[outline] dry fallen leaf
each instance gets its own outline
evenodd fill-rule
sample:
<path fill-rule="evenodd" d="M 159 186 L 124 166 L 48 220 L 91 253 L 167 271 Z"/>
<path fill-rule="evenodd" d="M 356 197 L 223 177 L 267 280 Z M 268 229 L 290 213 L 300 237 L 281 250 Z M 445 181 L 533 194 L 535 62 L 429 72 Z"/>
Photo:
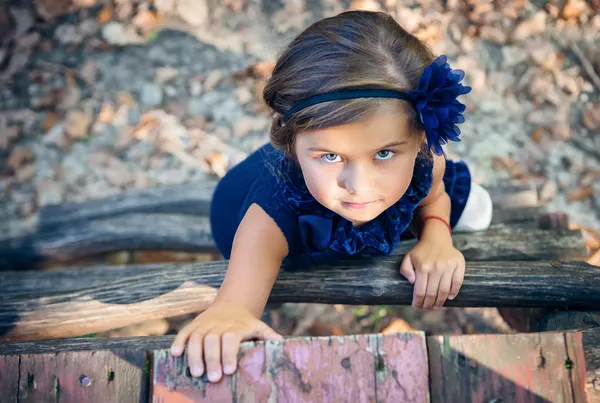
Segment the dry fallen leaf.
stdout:
<path fill-rule="evenodd" d="M 600 267 L 600 250 L 597 250 L 587 261 L 587 263 L 591 265 L 598 266 Z"/>
<path fill-rule="evenodd" d="M 532 133 L 531 136 L 532 140 L 536 142 L 536 143 L 540 143 L 549 134 L 546 128 L 541 127 L 537 127 Z"/>
<path fill-rule="evenodd" d="M 518 24 L 514 30 L 511 35 L 511 39 L 516 42 L 522 42 L 528 38 L 537 34 L 543 33 L 546 28 L 546 22 L 547 14 L 544 10 L 539 10 L 535 15 L 530 18 L 525 20 Z"/>
<path fill-rule="evenodd" d="M 97 22 L 101 25 L 103 25 L 107 23 L 112 20 L 112 16 L 113 12 L 112 7 L 108 6 L 104 6 L 98 14 L 97 17 Z"/>
<path fill-rule="evenodd" d="M 539 197 L 540 202 L 543 203 L 550 201 L 556 196 L 558 190 L 558 186 L 556 182 L 551 180 L 547 180 L 541 188 L 540 190 Z"/>
<path fill-rule="evenodd" d="M 115 112 L 114 108 L 111 103 L 105 102 L 102 106 L 97 118 L 97 121 L 107 123 L 111 122 L 114 118 L 115 114 Z"/>
<path fill-rule="evenodd" d="M 568 193 L 567 198 L 570 201 L 578 201 L 586 199 L 594 195 L 594 188 L 590 186 L 588 187 L 581 187 L 572 191 Z"/>
<path fill-rule="evenodd" d="M 578 20 L 583 13 L 587 13 L 588 11 L 586 2 L 583 0 L 567 0 L 561 12 L 561 18 L 568 20 Z"/>
<path fill-rule="evenodd" d="M 133 96 L 129 93 L 124 91 L 121 91 L 116 94 L 115 98 L 116 102 L 120 105 L 134 106 L 136 103 Z"/>
<path fill-rule="evenodd" d="M 64 130 L 67 135 L 73 139 L 81 139 L 86 137 L 88 133 L 88 129 L 91 123 L 89 118 L 85 112 L 80 110 L 75 109 L 68 111 L 66 116 L 64 124 Z"/>
<path fill-rule="evenodd" d="M 319 322 L 315 322 L 308 328 L 306 332 L 311 336 L 315 337 L 338 336 L 342 336 L 346 333 L 339 327 L 332 324 Z"/>
<path fill-rule="evenodd" d="M 156 13 L 151 11 L 145 7 L 140 7 L 138 11 L 134 17 L 133 16 L 132 22 L 135 26 L 137 28 L 146 36 L 150 34 L 154 31 L 156 27 L 158 22 L 158 18 Z"/>
<path fill-rule="evenodd" d="M 179 73 L 177 69 L 176 69 L 172 67 L 168 66 L 166 67 L 161 67 L 156 69 L 155 74 L 155 81 L 160 84 L 166 83 L 167 82 L 177 77 Z"/>
<path fill-rule="evenodd" d="M 205 160 L 208 164 L 211 170 L 220 178 L 224 177 L 227 172 L 229 161 L 228 157 L 226 154 L 214 151 L 206 155 Z"/>
<path fill-rule="evenodd" d="M 399 318 L 394 318 L 390 324 L 386 328 L 381 331 L 382 334 L 403 333 L 412 332 L 417 331 L 413 327 L 404 320 Z"/>
<path fill-rule="evenodd" d="M 67 70 L 65 74 L 65 85 L 62 89 L 60 96 L 59 107 L 63 109 L 69 109 L 75 106 L 79 101 L 81 97 L 81 92 L 75 78 L 73 71 Z"/>
<path fill-rule="evenodd" d="M 13 171 L 16 171 L 20 167 L 26 163 L 30 162 L 33 158 L 34 154 L 30 148 L 20 146 L 16 146 L 18 147 L 14 147 L 8 158 L 6 163 L 8 167 L 12 168 Z"/>

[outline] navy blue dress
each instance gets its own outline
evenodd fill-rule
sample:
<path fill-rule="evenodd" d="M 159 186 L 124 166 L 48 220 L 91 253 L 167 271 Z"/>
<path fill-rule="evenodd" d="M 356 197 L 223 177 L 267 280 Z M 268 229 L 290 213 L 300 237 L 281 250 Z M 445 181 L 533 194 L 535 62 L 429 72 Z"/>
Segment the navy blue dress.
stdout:
<path fill-rule="evenodd" d="M 432 184 L 433 162 L 431 157 L 418 156 L 415 162 L 413 178 L 405 194 L 394 204 L 373 220 L 358 227 L 320 204 L 310 193 L 296 164 L 283 157 L 283 153 L 267 143 L 239 164 L 230 169 L 217 185 L 212 199 L 210 216 L 212 233 L 219 251 L 228 259 L 230 257 L 234 235 L 249 206 L 255 202 L 276 222 L 287 240 L 289 252 L 286 262 L 292 267 L 307 267 L 362 255 L 375 256 L 389 255 L 402 239 L 414 237 L 407 229 L 419 204 L 428 194 Z M 444 182 L 451 201 L 451 212 L 450 225 L 455 226 L 464 208 L 471 188 L 471 177 L 467 166 L 462 162 L 447 161 Z"/>

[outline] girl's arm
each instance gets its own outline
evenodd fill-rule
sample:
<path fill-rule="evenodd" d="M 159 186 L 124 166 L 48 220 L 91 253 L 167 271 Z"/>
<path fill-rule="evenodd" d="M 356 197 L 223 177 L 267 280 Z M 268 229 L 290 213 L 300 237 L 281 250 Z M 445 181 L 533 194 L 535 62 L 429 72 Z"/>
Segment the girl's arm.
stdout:
<path fill-rule="evenodd" d="M 234 238 L 231 255 L 227 272 L 217 296 L 214 302 L 232 302 L 240 304 L 247 308 L 255 316 L 260 319 L 283 260 L 288 255 L 288 247 L 287 242 L 282 232 L 272 218 L 266 214 L 260 206 L 252 203 L 242 220 Z"/>
<path fill-rule="evenodd" d="M 228 269 L 224 280 L 212 305 L 178 333 L 171 347 L 172 354 L 178 356 L 182 354 L 186 343 L 188 343 L 188 362 L 192 376 L 202 376 L 206 369 L 210 381 L 215 382 L 221 379 L 222 373 L 231 374 L 235 371 L 239 346 L 242 341 L 254 338 L 269 340 L 279 340 L 283 338 L 259 319 L 263 311 L 283 260 L 288 253 L 287 241 L 274 220 L 258 205 L 252 203 L 235 233 Z"/>
<path fill-rule="evenodd" d="M 450 213 L 450 199 L 445 190 L 443 179 L 446 165 L 444 156 L 434 155 L 433 182 L 429 195 L 423 200 L 417 209 L 409 230 L 419 237 L 419 242 L 405 257 L 401 266 L 401 272 L 414 286 L 413 300 L 412 305 L 416 308 L 442 308 L 447 298 L 452 299 L 457 295 L 464 279 L 465 263 L 462 253 L 453 247 L 451 234 L 447 225 L 442 221 L 435 219 L 430 219 L 424 222 L 424 218 L 428 216 L 437 216 L 449 223 Z"/>
<path fill-rule="evenodd" d="M 413 234 L 419 238 L 434 236 L 440 242 L 448 242 L 452 243 L 452 238 L 447 226 L 439 220 L 428 220 L 423 224 L 423 219 L 428 216 L 437 216 L 443 219 L 448 223 L 450 219 L 450 199 L 445 190 L 443 179 L 447 162 L 443 156 L 434 155 L 433 180 L 431 189 L 427 197 L 422 200 L 415 212 L 415 215 L 409 228 Z"/>

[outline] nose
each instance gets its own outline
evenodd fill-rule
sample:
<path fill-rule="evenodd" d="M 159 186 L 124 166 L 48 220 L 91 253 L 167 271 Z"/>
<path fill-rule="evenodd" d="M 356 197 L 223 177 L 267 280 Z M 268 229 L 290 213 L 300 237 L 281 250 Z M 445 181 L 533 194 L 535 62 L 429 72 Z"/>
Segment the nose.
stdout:
<path fill-rule="evenodd" d="M 349 193 L 355 195 L 368 195 L 371 187 L 371 181 L 368 170 L 363 166 L 358 164 L 350 165 L 352 164 L 347 164 L 341 173 L 338 179 L 338 185 Z"/>

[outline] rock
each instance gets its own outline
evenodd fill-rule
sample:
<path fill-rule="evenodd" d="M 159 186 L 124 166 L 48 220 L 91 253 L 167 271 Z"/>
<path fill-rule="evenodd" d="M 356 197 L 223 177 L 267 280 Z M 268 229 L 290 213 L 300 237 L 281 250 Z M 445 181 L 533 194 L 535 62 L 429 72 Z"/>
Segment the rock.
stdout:
<path fill-rule="evenodd" d="M 20 131 L 18 127 L 10 126 L 4 126 L 0 121 L 0 150 L 6 149 L 12 142 L 20 136 Z"/>
<path fill-rule="evenodd" d="M 33 17 L 30 9 L 25 7 L 24 8 L 18 7 L 11 7 L 10 12 L 14 19 L 16 26 L 13 33 L 14 37 L 18 37 L 26 33 L 29 28 L 33 26 L 34 22 L 34 17 Z"/>
<path fill-rule="evenodd" d="M 207 22 L 209 15 L 209 11 L 208 6 L 205 0 L 177 0 L 176 7 L 176 12 L 179 17 L 187 23 L 193 26 L 200 26 Z"/>
<path fill-rule="evenodd" d="M 64 15 L 72 11 L 72 0 L 34 0 L 35 9 L 40 16 L 47 20 L 50 20 L 54 18 L 59 16 Z"/>
<path fill-rule="evenodd" d="M 552 180 L 547 180 L 544 184 L 540 190 L 539 199 L 540 202 L 543 203 L 553 200 L 556 195 L 558 190 L 558 186 L 557 182 Z"/>
<path fill-rule="evenodd" d="M 65 189 L 64 184 L 58 182 L 51 179 L 44 179 L 36 183 L 37 201 L 38 207 L 55 204 L 59 204 L 64 201 L 64 197 Z"/>
<path fill-rule="evenodd" d="M 246 116 L 239 120 L 235 127 L 234 131 L 234 135 L 239 138 L 244 137 L 254 131 L 258 131 L 266 129 L 268 124 L 267 120 L 261 117 L 250 117 Z"/>
<path fill-rule="evenodd" d="M 56 28 L 54 34 L 57 40 L 61 43 L 67 45 L 73 45 L 81 43 L 84 38 L 77 26 L 70 24 L 62 24 Z"/>
<path fill-rule="evenodd" d="M 107 181 L 111 184 L 115 186 L 122 187 L 130 184 L 134 182 L 135 178 L 129 171 L 128 169 L 124 168 L 124 169 L 113 167 L 108 167 L 103 170 L 103 174 Z"/>
<path fill-rule="evenodd" d="M 98 69 L 97 64 L 87 59 L 82 66 L 79 71 L 79 75 L 89 86 L 95 83 L 97 76 Z"/>
<path fill-rule="evenodd" d="M 583 122 L 586 128 L 593 130 L 600 130 L 600 102 L 595 102 L 587 105 L 583 114 Z"/>
<path fill-rule="evenodd" d="M 162 103 L 163 99 L 163 93 L 162 88 L 158 85 L 154 83 L 145 83 L 142 88 L 140 94 L 140 100 L 143 105 L 150 107 L 154 107 L 158 106 Z"/>
<path fill-rule="evenodd" d="M 155 8 L 160 12 L 158 13 L 167 14 L 171 14 L 175 13 L 176 4 L 176 0 L 155 0 L 154 3 Z"/>
<path fill-rule="evenodd" d="M 131 44 L 141 44 L 145 42 L 144 38 L 137 33 L 135 27 L 112 21 L 102 27 L 102 36 L 109 44 L 117 46 L 123 46 Z"/>
<path fill-rule="evenodd" d="M 530 18 L 525 20 L 518 24 L 512 33 L 511 36 L 512 41 L 519 43 L 523 41 L 532 36 L 542 33 L 546 30 L 546 23 L 547 15 L 545 11 L 540 10 Z"/>
<path fill-rule="evenodd" d="M 179 73 L 179 71 L 172 67 L 168 66 L 166 67 L 161 67 L 156 69 L 155 72 L 155 81 L 159 84 L 163 84 L 177 77 Z"/>
<path fill-rule="evenodd" d="M 500 27 L 494 26 L 485 26 L 481 28 L 480 34 L 480 38 L 488 41 L 494 44 L 499 45 L 504 45 L 507 41 L 507 34 L 506 29 Z"/>
<path fill-rule="evenodd" d="M 251 90 L 246 87 L 240 87 L 235 90 L 235 94 L 236 98 L 241 105 L 245 105 L 252 101 L 254 97 L 251 91 Z"/>
<path fill-rule="evenodd" d="M 29 216 L 33 214 L 35 207 L 33 201 L 29 200 L 26 201 L 19 204 L 19 213 L 20 217 L 24 218 Z"/>
<path fill-rule="evenodd" d="M 80 139 L 85 138 L 88 134 L 88 130 L 91 122 L 89 118 L 86 113 L 80 110 L 75 109 L 68 111 L 64 124 L 63 130 L 70 138 L 75 139 Z"/>
<path fill-rule="evenodd" d="M 505 69 L 509 68 L 527 60 L 528 56 L 527 52 L 522 47 L 512 46 L 506 46 L 501 47 L 502 57 L 502 68 Z"/>
<path fill-rule="evenodd" d="M 202 92 L 202 83 L 198 80 L 194 78 L 189 81 L 188 86 L 190 94 L 190 95 L 194 97 L 198 97 Z"/>
<path fill-rule="evenodd" d="M 13 149 L 8 158 L 6 164 L 15 171 L 20 167 L 26 163 L 33 161 L 33 153 L 31 149 L 23 147 L 18 146 Z"/>
<path fill-rule="evenodd" d="M 36 168 L 34 164 L 29 164 L 22 167 L 20 167 L 15 171 L 17 180 L 20 183 L 25 183 L 29 181 L 33 178 L 34 178 L 37 172 Z"/>
<path fill-rule="evenodd" d="M 203 84 L 203 90 L 206 92 L 212 91 L 216 87 L 223 77 L 223 73 L 219 70 L 215 70 L 210 73 L 206 79 Z"/>

